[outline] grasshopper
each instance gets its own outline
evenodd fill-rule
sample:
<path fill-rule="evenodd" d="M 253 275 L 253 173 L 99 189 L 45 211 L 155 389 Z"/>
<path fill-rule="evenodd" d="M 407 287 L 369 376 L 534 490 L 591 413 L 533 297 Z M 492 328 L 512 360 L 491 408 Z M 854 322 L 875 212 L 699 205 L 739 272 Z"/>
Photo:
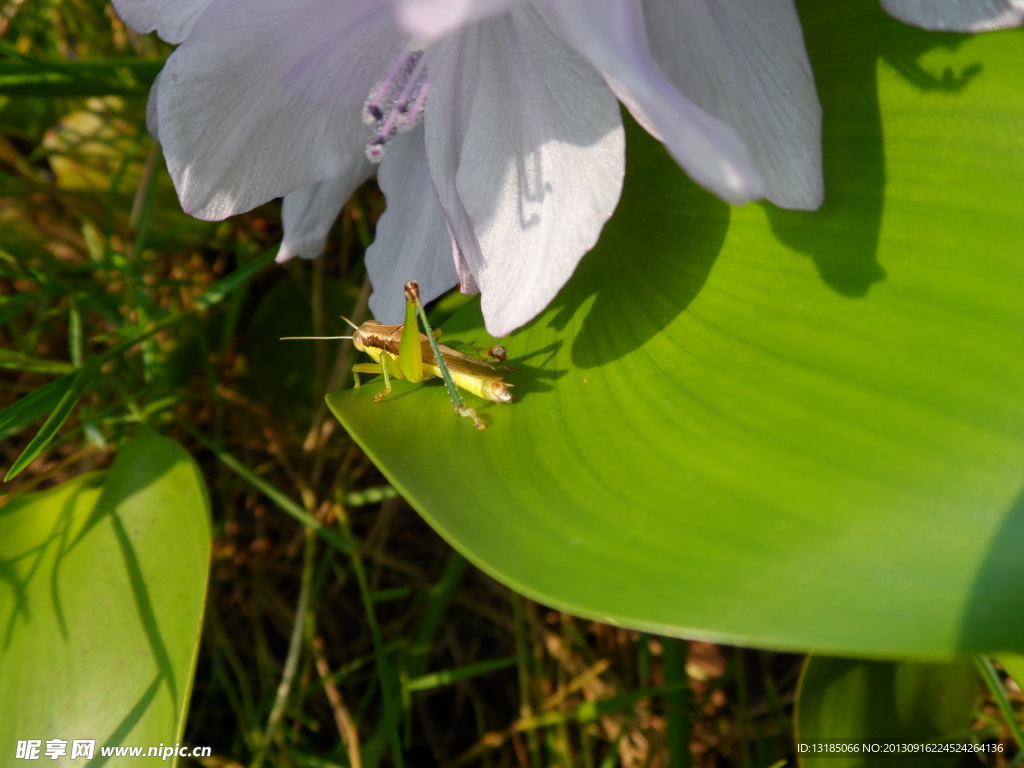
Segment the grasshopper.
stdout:
<path fill-rule="evenodd" d="M 371 319 L 358 326 L 345 319 L 354 329 L 352 337 L 285 337 L 290 338 L 350 338 L 357 350 L 367 353 L 376 362 L 355 364 L 352 369 L 356 387 L 360 386 L 359 373 L 384 373 L 385 389 L 373 397 L 377 402 L 392 393 L 391 378 L 405 379 L 415 383 L 432 376 L 443 379 L 455 412 L 472 420 L 476 429 L 484 429 L 486 425 L 473 408 L 466 405 L 459 391 L 459 387 L 479 397 L 499 403 L 511 403 L 510 385 L 503 381 L 503 371 L 480 357 L 437 343 L 442 331 L 431 329 L 420 297 L 418 284 L 414 280 L 405 283 L 406 313 L 404 325 L 385 325 Z M 473 349 L 476 354 L 482 353 L 499 362 L 505 361 L 506 353 L 504 346 L 494 345 L 487 350 Z M 417 315 L 427 333 L 418 333 Z"/>

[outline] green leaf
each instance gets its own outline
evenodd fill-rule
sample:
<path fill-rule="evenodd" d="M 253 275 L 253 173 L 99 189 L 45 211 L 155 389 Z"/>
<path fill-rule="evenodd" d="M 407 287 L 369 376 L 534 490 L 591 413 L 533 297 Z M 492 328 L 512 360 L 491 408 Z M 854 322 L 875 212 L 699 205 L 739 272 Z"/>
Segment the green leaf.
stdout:
<path fill-rule="evenodd" d="M 803 4 L 805 31 L 825 112 L 826 205 L 816 213 L 781 211 L 768 204 L 730 208 L 691 184 L 656 142 L 630 129 L 624 197 L 598 244 L 546 313 L 507 339 L 515 403 L 478 407 L 489 428 L 481 433 L 453 415 L 442 386 L 396 383 L 392 397 L 374 404 L 380 382 L 327 396 L 336 415 L 392 482 L 448 541 L 488 573 L 534 599 L 572 613 L 641 629 L 748 645 L 870 656 L 946 658 L 961 650 L 1012 650 L 1024 647 L 1024 300 L 1024 235 L 1020 192 L 1024 187 L 1024 68 L 1020 67 L 1022 31 L 971 36 L 927 34 L 889 19 L 873 1 Z M 447 322 L 446 334 L 486 347 L 477 310 Z"/>
<path fill-rule="evenodd" d="M 145 433 L 123 445 L 110 471 L 83 476 L 48 491 L 16 499 L 0 512 L 0 675 L 1 743 L 11 756 L 18 739 L 96 739 L 96 766 L 101 745 L 173 745 L 180 740 L 193 673 L 207 578 L 210 533 L 208 505 L 199 470 L 183 448 L 164 438 Z M 155 759 L 139 765 L 161 764 Z"/>
<path fill-rule="evenodd" d="M 1008 654 L 999 654 L 996 659 L 1010 678 L 1020 687 L 1024 677 L 1024 656 L 1017 654 Z"/>
<path fill-rule="evenodd" d="M 948 742 L 963 743 L 969 730 L 980 687 L 978 674 L 970 662 L 963 661 L 947 664 L 894 663 L 811 657 L 805 666 L 798 697 L 796 730 L 798 743 L 816 740 L 834 744 L 841 740 L 850 740 L 852 748 L 861 749 L 866 742 L 901 745 Z M 815 754 L 808 750 L 798 754 L 803 767 L 844 768 L 855 766 L 886 766 L 901 758 L 892 754 Z M 959 765 L 963 754 L 951 753 L 915 754 L 915 758 L 927 757 L 927 765 Z"/>

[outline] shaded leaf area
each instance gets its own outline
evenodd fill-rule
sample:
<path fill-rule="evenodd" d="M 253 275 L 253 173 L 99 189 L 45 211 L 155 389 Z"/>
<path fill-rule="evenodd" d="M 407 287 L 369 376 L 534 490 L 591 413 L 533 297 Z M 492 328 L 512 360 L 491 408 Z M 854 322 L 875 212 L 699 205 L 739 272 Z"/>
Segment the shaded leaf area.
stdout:
<path fill-rule="evenodd" d="M 912 750 L 926 745 L 963 744 L 969 730 L 979 690 L 979 676 L 969 660 L 945 664 L 895 663 L 834 659 L 815 656 L 808 659 L 801 682 L 796 722 L 797 740 L 807 745 L 807 751 L 798 754 L 803 768 L 822 766 L 845 768 L 892 765 L 893 761 L 924 760 L 928 766 L 955 766 L 961 763 L 962 754 L 955 752 L 885 752 L 886 748 Z M 851 750 L 848 754 L 812 751 L 815 745 L 825 748 L 847 742 Z M 879 744 L 880 752 L 870 752 L 872 744 Z"/>
<path fill-rule="evenodd" d="M 111 470 L 82 476 L 47 491 L 15 499 L 0 512 L 0 675 L 0 706 L 6 714 L 0 726 L 0 742 L 10 749 L 20 739 L 65 739 L 90 739 L 96 739 L 96 758 L 90 765 L 104 765 L 98 747 L 128 744 L 173 744 L 181 739 L 196 655 L 199 629 L 205 597 L 210 546 L 209 508 L 198 468 L 181 447 L 166 438 L 144 433 L 122 445 Z"/>
<path fill-rule="evenodd" d="M 631 130 L 624 199 L 597 246 L 547 312 L 507 340 L 516 403 L 478 408 L 491 427 L 480 434 L 452 415 L 443 387 L 396 382 L 392 397 L 374 404 L 381 382 L 327 397 L 345 427 L 435 528 L 473 562 L 517 590 L 566 611 L 642 629 L 749 645 L 873 656 L 945 657 L 961 649 L 1019 649 L 1024 635 L 1024 557 L 1024 302 L 1024 248 L 1019 191 L 1024 185 L 1024 151 L 1018 130 L 1024 111 L 1019 31 L 981 36 L 928 35 L 898 24 L 867 2 L 803 7 L 808 45 L 824 107 L 828 203 L 817 213 L 779 211 L 769 205 L 729 209 L 687 181 L 657 143 Z M 446 335 L 486 347 L 477 309 L 458 314 L 445 327 Z"/>

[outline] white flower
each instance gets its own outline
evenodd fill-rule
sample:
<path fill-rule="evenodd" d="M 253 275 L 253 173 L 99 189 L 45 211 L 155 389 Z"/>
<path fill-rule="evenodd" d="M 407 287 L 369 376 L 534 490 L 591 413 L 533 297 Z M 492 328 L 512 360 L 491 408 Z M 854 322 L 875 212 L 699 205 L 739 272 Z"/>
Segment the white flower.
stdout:
<path fill-rule="evenodd" d="M 221 219 L 283 195 L 285 234 L 278 259 L 317 256 L 342 203 L 379 163 L 379 183 L 389 202 L 366 260 L 375 289 L 370 308 L 382 322 L 401 321 L 403 282 L 416 278 L 428 300 L 460 282 L 463 292 L 480 291 L 487 328 L 502 336 L 531 319 L 549 303 L 593 244 L 618 201 L 623 175 L 623 131 L 616 95 L 697 182 L 730 203 L 765 197 L 786 208 L 815 208 L 821 203 L 820 112 L 793 0 L 454 0 L 113 0 L 119 13 L 129 25 L 181 44 L 169 59 L 151 95 L 149 123 L 160 140 L 184 210 L 202 219 Z M 913 13 L 913 0 L 882 0 L 895 13 Z"/>
<path fill-rule="evenodd" d="M 893 16 L 908 23 L 930 30 L 978 32 L 1019 26 L 1024 20 L 1024 0 L 881 0 L 883 7 Z"/>

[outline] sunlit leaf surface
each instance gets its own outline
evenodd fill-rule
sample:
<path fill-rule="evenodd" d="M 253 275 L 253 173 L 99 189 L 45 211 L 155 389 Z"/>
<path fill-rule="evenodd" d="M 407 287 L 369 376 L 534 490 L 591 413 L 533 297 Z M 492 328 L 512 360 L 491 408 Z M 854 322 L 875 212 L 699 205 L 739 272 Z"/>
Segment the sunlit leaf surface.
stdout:
<path fill-rule="evenodd" d="M 819 213 L 783 212 L 768 205 L 731 209 L 691 184 L 658 145 L 636 130 L 629 137 L 628 174 L 623 201 L 596 248 L 546 313 L 507 340 L 516 403 L 478 408 L 491 427 L 482 433 L 452 414 L 442 386 L 397 383 L 391 399 L 373 403 L 381 382 L 328 396 L 335 413 L 387 475 L 444 537 L 486 571 L 541 602 L 606 622 L 742 644 L 851 653 L 944 656 L 957 649 L 1019 649 L 1024 641 L 1024 225 L 1024 35 L 1019 31 L 973 36 L 927 34 L 888 19 L 873 0 L 802 4 L 805 29 L 825 112 L 826 205 Z M 476 309 L 446 323 L 445 334 L 484 344 Z"/>

